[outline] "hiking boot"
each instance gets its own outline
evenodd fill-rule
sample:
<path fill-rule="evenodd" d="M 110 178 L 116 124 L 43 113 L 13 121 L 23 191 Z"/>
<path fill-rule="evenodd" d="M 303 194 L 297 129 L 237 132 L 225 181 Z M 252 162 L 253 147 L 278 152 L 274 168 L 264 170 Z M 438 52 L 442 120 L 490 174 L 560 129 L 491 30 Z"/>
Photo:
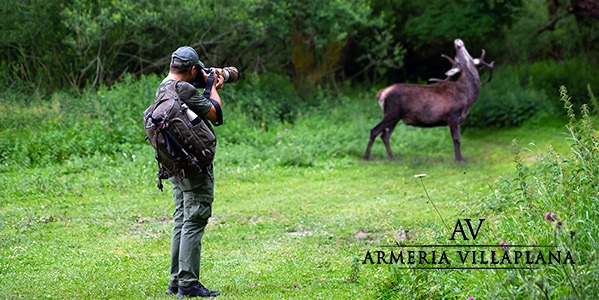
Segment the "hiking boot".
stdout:
<path fill-rule="evenodd" d="M 170 286 L 170 284 L 168 288 L 165 292 L 165 294 L 170 295 L 176 295 L 178 292 L 178 286 Z"/>
<path fill-rule="evenodd" d="M 180 286 L 179 285 L 178 290 L 177 297 L 181 298 L 188 297 L 215 297 L 219 295 L 220 295 L 220 293 L 215 291 L 211 291 L 205 288 L 200 282 L 188 287 Z"/>

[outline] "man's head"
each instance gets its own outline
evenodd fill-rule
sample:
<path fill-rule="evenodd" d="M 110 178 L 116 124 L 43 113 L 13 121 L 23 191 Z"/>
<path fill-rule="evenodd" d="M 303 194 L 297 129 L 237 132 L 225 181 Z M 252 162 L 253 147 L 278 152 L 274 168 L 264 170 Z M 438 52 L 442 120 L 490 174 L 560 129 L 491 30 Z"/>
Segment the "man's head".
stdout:
<path fill-rule="evenodd" d="M 203 64 L 199 59 L 197 52 L 191 47 L 187 46 L 182 46 L 172 53 L 171 57 L 170 68 L 170 72 L 177 74 L 182 74 L 190 72 L 194 66 L 200 65 L 201 69 L 205 66 Z"/>

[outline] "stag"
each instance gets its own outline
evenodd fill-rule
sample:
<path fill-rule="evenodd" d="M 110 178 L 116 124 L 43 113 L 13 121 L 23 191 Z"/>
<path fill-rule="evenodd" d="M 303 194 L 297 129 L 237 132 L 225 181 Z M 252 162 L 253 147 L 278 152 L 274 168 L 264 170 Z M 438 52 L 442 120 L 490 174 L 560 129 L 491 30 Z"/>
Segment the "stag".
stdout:
<path fill-rule="evenodd" d="M 444 79 L 428 79 L 434 83 L 425 85 L 411 84 L 395 84 L 378 91 L 377 99 L 384 114 L 382 121 L 372 128 L 370 132 L 370 138 L 364 155 L 365 159 L 369 159 L 372 145 L 376 137 L 380 135 L 386 148 L 388 156 L 392 159 L 393 155 L 389 143 L 390 137 L 397 123 L 401 120 L 408 125 L 419 127 L 428 127 L 449 126 L 454 146 L 455 158 L 458 162 L 463 160 L 460 149 L 460 125 L 465 119 L 480 93 L 481 83 L 478 71 L 476 66 L 487 67 L 491 70 L 487 82 L 491 81 L 494 62 L 488 63 L 484 61 L 485 52 L 484 48 L 480 58 L 472 58 L 465 47 L 462 39 L 456 39 L 454 43 L 456 54 L 454 60 L 446 55 L 441 55 L 450 61 L 452 68 L 444 74 L 448 77 Z M 454 74 L 462 73 L 456 81 L 449 80 Z"/>

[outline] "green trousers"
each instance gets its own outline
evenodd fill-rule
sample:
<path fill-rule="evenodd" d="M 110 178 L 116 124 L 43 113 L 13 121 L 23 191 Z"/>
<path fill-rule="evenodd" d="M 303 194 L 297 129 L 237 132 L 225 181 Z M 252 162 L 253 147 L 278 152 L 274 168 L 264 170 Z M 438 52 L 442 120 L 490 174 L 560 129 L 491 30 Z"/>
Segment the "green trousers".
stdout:
<path fill-rule="evenodd" d="M 174 218 L 174 227 L 172 236 L 171 257 L 170 274 L 170 286 L 190 286 L 199 281 L 201 254 L 201 241 L 207 224 L 212 212 L 212 204 L 214 197 L 214 178 L 211 166 L 208 172 L 197 174 L 192 174 L 184 178 L 172 177 L 169 179 L 172 183 L 173 187 L 175 207 Z"/>

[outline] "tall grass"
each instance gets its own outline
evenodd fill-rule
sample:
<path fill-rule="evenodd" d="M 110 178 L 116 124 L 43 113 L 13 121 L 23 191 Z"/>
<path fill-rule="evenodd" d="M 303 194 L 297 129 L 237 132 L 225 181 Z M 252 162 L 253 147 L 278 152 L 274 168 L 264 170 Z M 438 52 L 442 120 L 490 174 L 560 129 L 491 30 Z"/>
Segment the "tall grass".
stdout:
<path fill-rule="evenodd" d="M 156 76 L 146 76 L 136 80 L 129 76 L 122 82 L 109 88 L 103 87 L 97 92 L 76 96 L 66 92 L 56 92 L 48 99 L 33 99 L 24 103 L 23 97 L 7 96 L 0 106 L 0 132 L 3 138 L 0 142 L 0 172 L 13 171 L 23 167 L 33 167 L 62 163 L 72 158 L 99 155 L 117 156 L 148 145 L 144 140 L 145 135 L 141 121 L 143 111 L 154 99 L 155 90 L 161 79 Z M 329 112 L 338 116 L 345 113 L 336 108 L 349 106 L 357 111 L 364 110 L 363 105 L 372 101 L 355 101 L 344 95 L 338 95 L 320 89 L 302 97 L 295 91 L 289 78 L 274 76 L 268 78 L 250 77 L 245 82 L 226 86 L 221 93 L 225 103 L 225 126 L 215 128 L 219 136 L 219 144 L 235 147 L 253 147 L 259 149 L 285 148 L 290 156 L 282 157 L 266 151 L 257 153 L 258 157 L 223 157 L 223 161 L 233 165 L 258 160 L 275 165 L 312 165 L 312 160 L 325 156 L 336 156 L 340 150 L 335 145 L 345 139 L 349 136 L 325 131 L 331 128 L 325 119 L 310 118 L 310 123 L 305 121 L 306 117 L 316 114 L 325 117 Z M 357 121 L 364 121 L 364 114 L 356 114 L 339 120 L 337 126 L 354 126 Z M 298 130 L 314 130 L 315 135 L 311 136 L 305 135 L 303 140 L 298 140 Z M 317 143 L 326 139 L 332 145 L 323 148 Z M 293 132 L 284 129 L 295 123 L 299 124 Z M 363 99 L 370 100 L 372 92 L 363 92 Z"/>
<path fill-rule="evenodd" d="M 510 68 L 504 68 L 498 67 L 494 74 L 495 79 L 489 83 L 482 85 L 480 97 L 473 107 L 468 117 L 461 127 L 475 127 L 479 128 L 492 127 L 490 128 L 519 126 L 530 120 L 536 116 L 543 114 L 549 114 L 554 115 L 557 110 L 545 90 L 526 85 L 521 82 L 521 76 L 517 72 Z"/>
<path fill-rule="evenodd" d="M 143 129 L 140 125 L 141 112 L 153 100 L 155 89 L 161 79 L 156 76 L 146 76 L 139 78 L 125 76 L 124 80 L 109 88 L 101 87 L 98 91 L 79 95 L 66 91 L 56 92 L 49 96 L 37 95 L 24 95 L 9 90 L 3 91 L 0 106 L 0 172 L 64 162 L 73 157 L 83 157 L 95 155 L 118 155 L 133 148 L 145 146 Z M 294 90 L 292 81 L 287 77 L 275 75 L 257 77 L 249 75 L 237 84 L 226 86 L 222 93 L 225 100 L 227 125 L 216 129 L 221 133 L 223 144 L 269 149 L 274 144 L 289 149 L 288 153 L 296 153 L 296 157 L 275 157 L 270 153 L 264 152 L 261 158 L 283 165 L 314 165 L 313 158 L 341 155 L 340 150 L 334 146 L 353 138 L 343 134 L 347 131 L 329 130 L 327 128 L 352 128 L 361 122 L 373 123 L 365 118 L 379 113 L 374 101 L 375 90 L 346 90 L 342 93 L 322 88 L 300 93 Z M 571 77 L 580 84 L 576 86 L 577 93 L 591 94 L 598 85 L 594 71 L 577 60 L 561 64 L 548 62 L 525 67 L 502 67 L 499 63 L 492 83 L 482 86 L 482 93 L 463 127 L 503 127 L 520 125 L 541 114 L 557 114 L 552 88 Z M 302 141 L 298 140 L 297 129 L 292 133 L 284 130 L 292 124 L 297 125 L 300 130 L 315 132 L 312 136 L 304 136 Z M 329 114 L 336 114 L 338 124 L 330 124 Z M 338 109 L 350 106 L 353 113 L 341 116 L 347 112 Z M 324 137 L 329 147 L 317 147 Z M 351 154 L 356 155 L 359 150 L 355 144 Z M 234 164 L 244 158 L 231 158 Z M 306 145 L 313 145 L 307 154 Z M 265 131 L 271 134 L 266 138 Z"/>
<path fill-rule="evenodd" d="M 520 156 L 520 152 L 516 152 L 515 161 L 518 174 L 510 181 L 504 181 L 493 196 L 486 199 L 491 202 L 506 198 L 509 206 L 501 214 L 501 223 L 495 230 L 502 233 L 502 240 L 535 243 L 555 246 L 557 250 L 572 251 L 576 264 L 562 264 L 548 266 L 539 270 L 514 273 L 510 281 L 519 284 L 519 288 L 508 289 L 494 292 L 499 297 L 559 298 L 595 299 L 599 294 L 599 259 L 597 255 L 599 230 L 599 177 L 597 173 L 599 169 L 599 135 L 586 105 L 581 105 L 579 118 L 575 115 L 572 102 L 566 88 L 562 86 L 559 95 L 569 119 L 568 128 L 571 153 L 563 155 L 551 149 L 546 153 L 539 153 L 539 162 L 531 166 L 526 166 Z"/>
<path fill-rule="evenodd" d="M 22 101 L 30 97 L 8 97 L 0 105 L 0 132 L 2 136 L 0 143 L 0 172 L 15 170 L 25 167 L 32 167 L 60 163 L 74 157 L 85 157 L 97 155 L 116 155 L 144 142 L 143 129 L 140 125 L 140 114 L 153 98 L 155 87 L 159 81 L 157 77 L 147 77 L 134 81 L 130 75 L 125 81 L 109 89 L 104 87 L 95 93 L 76 96 L 68 92 L 56 92 L 48 99 L 34 98 L 28 101 Z"/>
<path fill-rule="evenodd" d="M 555 251 L 572 252 L 574 264 L 548 264 L 536 269 L 522 270 L 500 270 L 438 271 L 404 270 L 391 267 L 391 275 L 383 288 L 385 299 L 398 299 L 457 298 L 466 294 L 476 299 L 596 299 L 599 295 L 599 257 L 597 251 L 599 247 L 599 185 L 599 133 L 586 105 L 581 106 L 581 116 L 577 117 L 566 88 L 561 87 L 560 96 L 569 120 L 567 127 L 569 133 L 570 151 L 566 154 L 559 153 L 551 147 L 545 152 L 530 145 L 525 149 L 514 140 L 514 172 L 496 184 L 489 186 L 489 190 L 472 196 L 479 210 L 472 218 L 487 218 L 486 232 L 480 244 L 497 245 L 496 251 L 500 251 L 502 242 L 508 245 L 549 245 Z M 413 242 L 417 244 L 436 243 L 447 243 L 445 231 L 437 224 L 432 224 L 432 235 Z M 525 161 L 523 157 L 532 157 L 536 162 Z"/>

